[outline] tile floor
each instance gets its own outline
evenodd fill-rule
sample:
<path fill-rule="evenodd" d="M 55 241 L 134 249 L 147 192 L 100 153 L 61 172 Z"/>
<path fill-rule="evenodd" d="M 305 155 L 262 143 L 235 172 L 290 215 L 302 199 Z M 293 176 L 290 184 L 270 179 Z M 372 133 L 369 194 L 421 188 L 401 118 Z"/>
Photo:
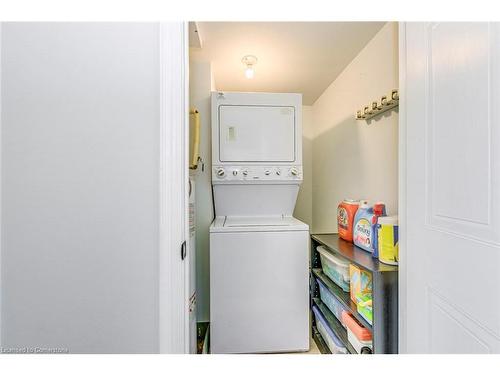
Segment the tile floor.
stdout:
<path fill-rule="evenodd" d="M 310 341 L 310 349 L 309 351 L 304 353 L 305 354 L 321 354 L 317 346 L 315 341 L 311 338 Z"/>

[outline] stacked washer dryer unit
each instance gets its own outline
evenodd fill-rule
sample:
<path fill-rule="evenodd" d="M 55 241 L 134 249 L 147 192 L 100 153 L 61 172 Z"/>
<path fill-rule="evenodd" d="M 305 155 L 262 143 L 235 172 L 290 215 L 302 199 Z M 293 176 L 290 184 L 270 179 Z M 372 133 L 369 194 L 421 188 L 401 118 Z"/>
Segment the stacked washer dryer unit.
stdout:
<path fill-rule="evenodd" d="M 216 217 L 210 228 L 210 287 L 211 353 L 251 353 L 305 351 L 309 348 L 308 270 L 309 264 L 309 227 L 292 216 L 302 176 L 302 148 L 301 119 L 302 98 L 300 94 L 213 92 L 212 97 L 212 178 Z"/>

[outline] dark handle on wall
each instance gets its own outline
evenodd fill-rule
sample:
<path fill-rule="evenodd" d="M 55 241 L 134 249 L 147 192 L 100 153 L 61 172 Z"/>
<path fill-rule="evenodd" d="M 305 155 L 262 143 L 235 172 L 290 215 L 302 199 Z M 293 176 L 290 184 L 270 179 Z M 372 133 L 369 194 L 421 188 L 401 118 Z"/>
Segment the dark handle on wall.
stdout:
<path fill-rule="evenodd" d="M 186 257 L 187 252 L 186 241 L 184 241 L 181 246 L 181 260 L 184 260 Z"/>

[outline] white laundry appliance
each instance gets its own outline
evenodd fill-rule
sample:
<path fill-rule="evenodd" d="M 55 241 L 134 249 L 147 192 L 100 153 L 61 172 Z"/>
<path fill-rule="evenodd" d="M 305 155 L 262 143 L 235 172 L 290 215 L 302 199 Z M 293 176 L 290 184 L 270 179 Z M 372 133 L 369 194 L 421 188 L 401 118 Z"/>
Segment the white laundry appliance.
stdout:
<path fill-rule="evenodd" d="M 213 92 L 212 97 L 212 179 L 216 217 L 210 228 L 210 340 L 212 353 L 251 353 L 305 351 L 309 349 L 309 308 L 308 304 L 309 230 L 307 225 L 292 217 L 302 176 L 302 153 L 301 114 L 302 98 L 300 94 L 254 93 L 231 93 Z"/>

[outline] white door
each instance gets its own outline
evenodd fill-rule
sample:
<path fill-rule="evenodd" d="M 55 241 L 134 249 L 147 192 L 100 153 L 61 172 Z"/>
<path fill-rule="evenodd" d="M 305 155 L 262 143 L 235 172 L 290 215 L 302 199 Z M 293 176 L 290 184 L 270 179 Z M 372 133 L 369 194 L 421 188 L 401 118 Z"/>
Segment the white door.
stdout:
<path fill-rule="evenodd" d="M 1 172 L 0 217 L 0 305 L 0 347 L 7 349 L 51 348 L 70 353 L 187 353 L 187 262 L 181 259 L 181 246 L 187 234 L 187 73 L 188 60 L 187 23 L 25 23 L 0 23 L 0 93 Z"/>
<path fill-rule="evenodd" d="M 402 232 L 401 277 L 401 351 L 413 353 L 500 353 L 500 302 L 498 288 L 500 284 L 500 127 L 499 119 L 500 91 L 500 28 L 498 24 L 478 23 L 409 23 L 401 27 L 401 83 L 402 87 L 401 132 L 402 157 L 401 166 L 402 195 L 400 204 Z"/>

